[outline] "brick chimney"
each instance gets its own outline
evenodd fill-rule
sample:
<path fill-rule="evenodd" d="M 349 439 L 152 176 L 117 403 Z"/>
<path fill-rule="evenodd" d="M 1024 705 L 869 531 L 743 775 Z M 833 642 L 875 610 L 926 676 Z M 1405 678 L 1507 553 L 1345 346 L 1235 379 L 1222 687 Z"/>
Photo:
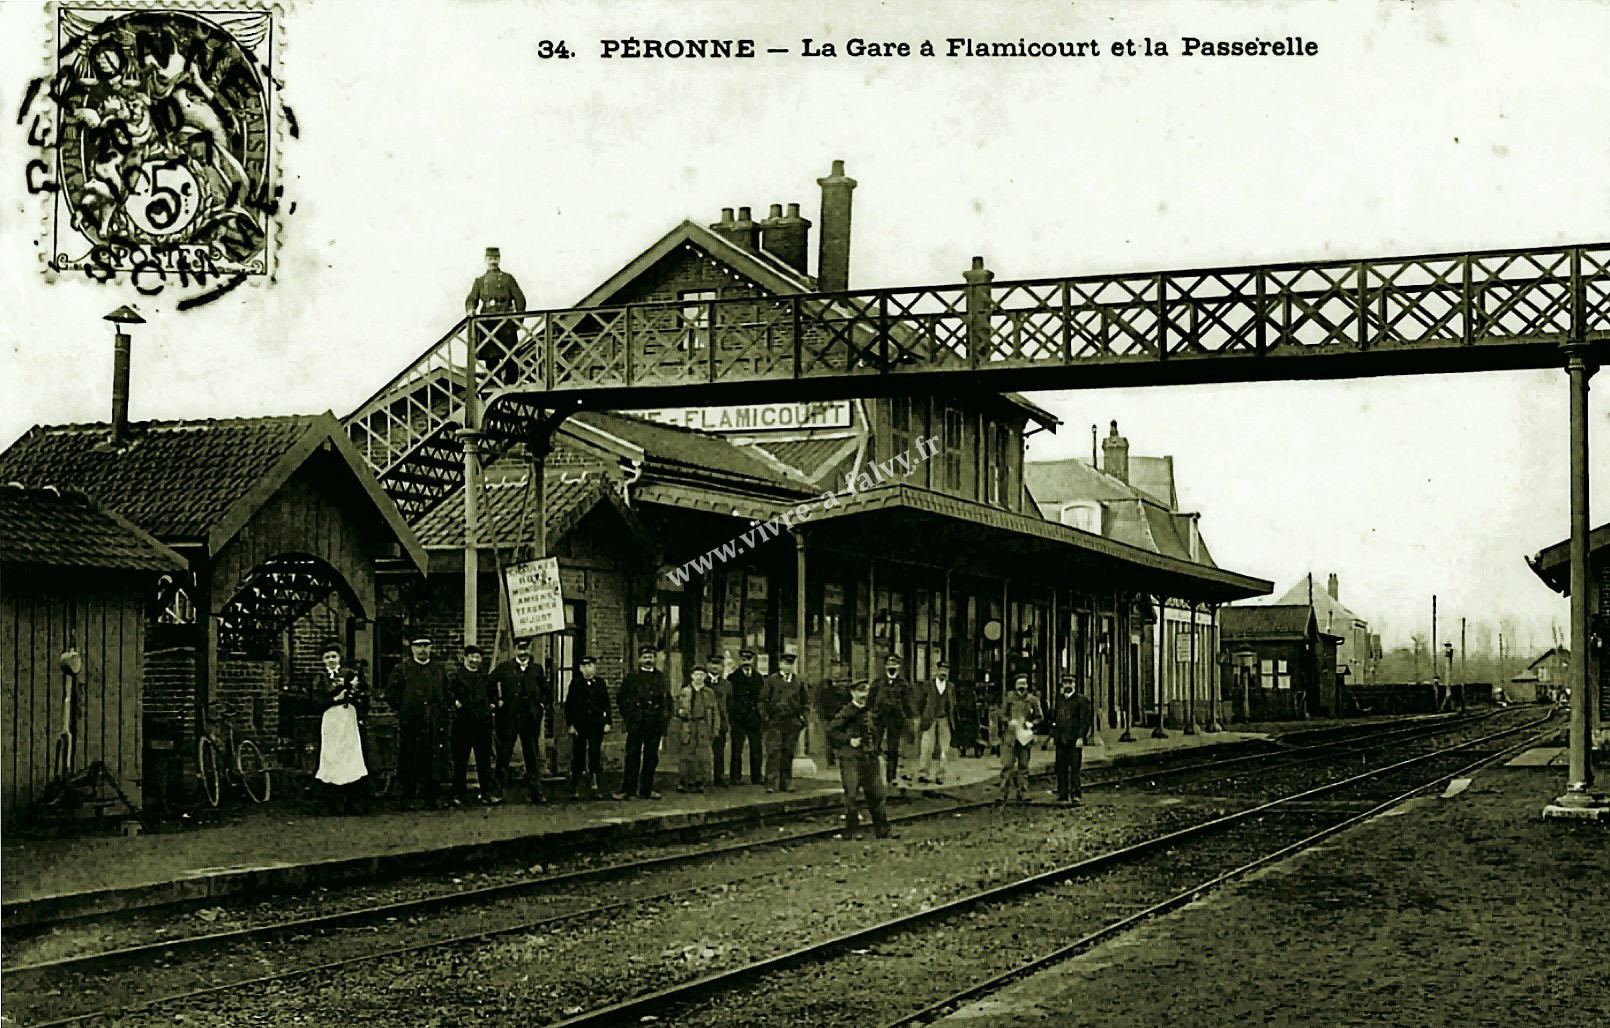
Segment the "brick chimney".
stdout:
<path fill-rule="evenodd" d="M 847 291 L 850 251 L 852 193 L 858 182 L 844 175 L 844 161 L 833 160 L 831 175 L 817 180 L 821 190 L 817 275 L 819 292 Z"/>
<path fill-rule="evenodd" d="M 1127 440 L 1119 434 L 1116 420 L 1112 420 L 1109 435 L 1103 442 L 1103 470 L 1109 475 L 1127 484 L 1129 480 L 1129 465 L 1128 456 L 1129 446 Z"/>
<path fill-rule="evenodd" d="M 750 216 L 750 207 L 741 207 L 735 220 L 733 208 L 723 208 L 720 222 L 709 225 L 710 229 L 726 239 L 734 245 L 747 250 L 754 250 L 756 246 L 756 227 Z"/>
<path fill-rule="evenodd" d="M 788 204 L 786 216 L 780 204 L 771 204 L 771 215 L 760 224 L 762 249 L 802 274 L 807 273 L 808 249 L 808 236 L 811 222 L 801 217 L 799 203 Z"/>
<path fill-rule="evenodd" d="M 1331 573 L 1328 578 L 1327 592 L 1332 599 L 1339 601 L 1339 583 L 1337 574 Z"/>

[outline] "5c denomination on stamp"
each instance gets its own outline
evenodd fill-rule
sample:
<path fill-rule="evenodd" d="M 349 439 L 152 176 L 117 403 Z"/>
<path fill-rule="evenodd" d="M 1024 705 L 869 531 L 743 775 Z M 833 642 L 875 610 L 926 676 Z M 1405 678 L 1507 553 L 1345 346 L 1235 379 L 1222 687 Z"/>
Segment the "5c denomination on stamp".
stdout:
<path fill-rule="evenodd" d="M 28 139 L 35 150 L 26 170 L 28 191 L 49 197 L 46 264 L 54 272 L 80 271 L 96 281 L 128 281 L 146 296 L 173 289 L 208 297 L 252 277 L 272 279 L 280 214 L 278 113 L 289 115 L 277 98 L 275 13 L 262 8 L 220 4 L 208 8 L 156 4 L 105 6 L 63 3 L 52 9 L 54 65 L 49 79 L 32 82 L 18 120 L 31 119 Z"/>

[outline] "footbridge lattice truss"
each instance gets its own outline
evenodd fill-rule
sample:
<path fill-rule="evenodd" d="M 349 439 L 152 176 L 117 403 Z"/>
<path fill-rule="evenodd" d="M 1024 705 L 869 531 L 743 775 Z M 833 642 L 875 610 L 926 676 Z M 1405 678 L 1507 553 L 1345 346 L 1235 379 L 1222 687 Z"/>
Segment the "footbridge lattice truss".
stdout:
<path fill-rule="evenodd" d="M 1559 247 L 997 282 L 977 258 L 962 284 L 825 293 L 754 294 L 708 300 L 545 310 L 466 318 L 346 420 L 353 440 L 411 521 L 461 484 L 463 401 L 472 348 L 487 458 L 525 436 L 532 418 L 552 409 L 637 409 L 666 406 L 824 399 L 971 390 L 1037 390 L 1561 367 L 1561 346 L 1584 345 L 1599 364 L 1610 350 L 1610 242 Z"/>

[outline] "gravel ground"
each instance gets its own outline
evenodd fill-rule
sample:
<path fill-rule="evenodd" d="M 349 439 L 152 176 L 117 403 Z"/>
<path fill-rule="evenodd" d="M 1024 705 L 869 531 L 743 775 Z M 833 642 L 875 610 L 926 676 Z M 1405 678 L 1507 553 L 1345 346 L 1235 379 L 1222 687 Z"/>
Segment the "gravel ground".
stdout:
<path fill-rule="evenodd" d="M 953 1024 L 1091 1026 L 1168 1025 L 1179 1028 L 1233 1024 L 1359 1026 L 1602 1026 L 1610 1022 L 1610 945 L 1604 929 L 1606 882 L 1610 882 L 1610 831 L 1603 825 L 1543 821 L 1538 813 L 1561 786 L 1558 769 L 1496 768 L 1480 773 L 1471 787 L 1452 799 L 1425 798 L 1132 934 L 952 1016 Z"/>

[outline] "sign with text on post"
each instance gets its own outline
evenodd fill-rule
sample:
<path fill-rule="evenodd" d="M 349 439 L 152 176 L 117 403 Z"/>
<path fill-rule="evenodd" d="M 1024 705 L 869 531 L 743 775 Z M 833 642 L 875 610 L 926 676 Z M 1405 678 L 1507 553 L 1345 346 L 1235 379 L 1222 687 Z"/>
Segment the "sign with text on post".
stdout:
<path fill-rule="evenodd" d="M 538 635 L 563 631 L 565 627 L 564 601 L 557 558 L 551 557 L 513 565 L 505 569 L 505 578 L 512 631 L 515 637 Z"/>

